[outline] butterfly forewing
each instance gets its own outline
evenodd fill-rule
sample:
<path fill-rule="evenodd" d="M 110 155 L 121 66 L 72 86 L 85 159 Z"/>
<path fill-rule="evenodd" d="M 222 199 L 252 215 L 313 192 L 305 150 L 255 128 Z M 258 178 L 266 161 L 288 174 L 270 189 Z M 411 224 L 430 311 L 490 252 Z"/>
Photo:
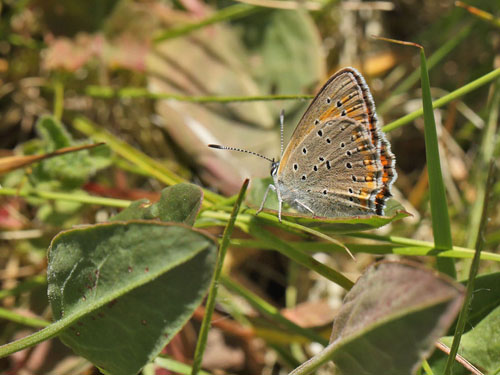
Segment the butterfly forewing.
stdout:
<path fill-rule="evenodd" d="M 363 92 L 363 88 L 356 77 L 362 77 L 353 68 L 347 68 L 341 70 L 332 76 L 319 91 L 300 120 L 282 157 L 282 164 L 286 164 L 290 151 L 296 147 L 297 143 L 302 142 L 303 138 L 317 127 L 320 123 L 336 117 L 342 117 L 342 115 L 356 119 L 369 128 L 370 115 L 374 113 L 373 108 L 373 100 L 367 95 Z"/>

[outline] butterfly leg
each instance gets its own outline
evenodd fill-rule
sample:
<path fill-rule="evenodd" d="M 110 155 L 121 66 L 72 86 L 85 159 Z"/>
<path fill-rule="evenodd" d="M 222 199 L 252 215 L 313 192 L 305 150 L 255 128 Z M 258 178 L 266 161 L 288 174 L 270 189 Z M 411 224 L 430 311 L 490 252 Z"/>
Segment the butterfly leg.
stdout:
<path fill-rule="evenodd" d="M 278 200 L 279 204 L 278 211 L 278 216 L 280 223 L 281 221 L 282 201 L 280 192 L 273 184 L 269 184 L 267 188 L 264 195 L 262 202 L 259 209 L 257 210 L 256 215 L 258 215 L 263 209 L 270 189 L 277 193 Z"/>
<path fill-rule="evenodd" d="M 256 213 L 257 215 L 263 210 L 265 203 L 266 202 L 269 191 L 271 189 L 275 192 L 276 192 L 276 188 L 273 184 L 269 184 L 267 188 L 264 195 L 262 202 L 259 209 L 258 209 Z"/>
<path fill-rule="evenodd" d="M 315 212 L 310 208 L 308 206 L 301 202 L 296 199 L 295 198 L 294 202 L 302 207 L 308 211 L 313 215 L 315 216 Z"/>
<path fill-rule="evenodd" d="M 281 221 L 282 204 L 283 200 L 282 199 L 281 194 L 279 189 L 275 189 L 275 190 L 277 194 L 278 202 L 279 206 L 278 207 L 278 214 L 279 222 L 281 223 L 282 219 Z"/>

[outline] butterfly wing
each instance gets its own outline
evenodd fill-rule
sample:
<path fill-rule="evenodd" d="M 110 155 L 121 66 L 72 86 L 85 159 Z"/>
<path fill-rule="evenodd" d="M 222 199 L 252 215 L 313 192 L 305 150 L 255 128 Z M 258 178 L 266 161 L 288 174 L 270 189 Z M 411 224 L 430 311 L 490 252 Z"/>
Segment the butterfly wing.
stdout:
<path fill-rule="evenodd" d="M 325 124 L 332 120 L 349 118 L 355 121 L 364 128 L 363 134 L 368 136 L 374 154 L 382 165 L 381 185 L 376 187 L 376 193 L 370 192 L 370 202 L 366 202 L 365 206 L 369 207 L 373 199 L 376 208 L 373 213 L 382 214 L 387 199 L 391 196 L 390 189 L 397 176 L 395 169 L 395 158 L 391 151 L 389 143 L 380 129 L 375 111 L 375 106 L 369 89 L 360 73 L 352 68 L 346 68 L 339 71 L 331 77 L 321 89 L 308 108 L 297 126 L 282 157 L 278 174 L 285 183 L 294 178 L 285 171 L 290 171 L 291 159 L 300 160 L 300 145 L 315 140 L 308 137 L 314 134 Z"/>
<path fill-rule="evenodd" d="M 324 122 L 317 126 L 314 132 L 309 133 L 290 155 L 289 160 L 278 179 L 278 185 L 284 200 L 300 209 L 306 207 L 317 215 L 327 217 L 377 214 L 376 196 L 382 187 L 383 166 L 376 149 L 372 144 L 370 132 L 358 121 L 346 117 L 337 118 Z"/>

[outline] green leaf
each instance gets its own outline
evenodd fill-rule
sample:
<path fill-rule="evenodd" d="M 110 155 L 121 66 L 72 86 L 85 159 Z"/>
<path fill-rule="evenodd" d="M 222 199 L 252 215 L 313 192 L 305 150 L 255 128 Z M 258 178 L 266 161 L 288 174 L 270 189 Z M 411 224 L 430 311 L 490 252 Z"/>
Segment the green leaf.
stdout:
<path fill-rule="evenodd" d="M 75 216 L 75 215 L 83 206 L 83 204 L 79 202 L 75 202 L 58 200 L 52 202 L 40 201 L 42 202 L 38 209 L 36 213 L 36 218 L 41 221 L 49 224 L 57 226 L 61 226 L 68 220 Z M 80 191 L 77 192 L 81 193 Z"/>
<path fill-rule="evenodd" d="M 112 221 L 119 221 L 137 219 L 160 219 L 161 221 L 183 223 L 192 226 L 201 207 L 203 199 L 203 192 L 198 186 L 186 183 L 181 183 L 163 189 L 159 201 L 153 204 L 145 199 L 135 201 L 128 207 L 109 220 Z"/>
<path fill-rule="evenodd" d="M 141 199 L 131 203 L 130 205 L 114 216 L 109 219 L 109 221 L 122 221 L 135 220 L 142 219 L 149 220 L 157 218 L 155 214 L 153 208 L 155 206 L 151 204 L 148 199 Z"/>
<path fill-rule="evenodd" d="M 52 116 L 47 115 L 41 117 L 37 122 L 35 126 L 37 132 L 42 139 L 46 144 L 49 151 L 53 151 L 57 149 L 71 146 L 73 143 L 72 137 L 63 126 L 56 118 Z"/>
<path fill-rule="evenodd" d="M 428 356 L 432 350 L 435 342 L 447 330 L 459 311 L 463 298 L 463 287 L 449 278 L 438 277 L 433 271 L 414 264 L 391 262 L 382 262 L 369 267 L 346 296 L 334 323 L 329 347 L 291 373 L 293 375 L 310 373 L 329 360 L 333 361 L 343 375 L 413 375 L 424 357 Z"/>
<path fill-rule="evenodd" d="M 379 228 L 396 220 L 411 216 L 408 212 L 406 212 L 403 206 L 393 199 L 387 201 L 387 205 L 384 216 L 377 215 L 362 217 L 313 218 L 310 214 L 291 211 L 288 205 L 284 205 L 282 215 L 283 219 L 326 233 L 349 233 Z M 265 179 L 254 179 L 252 182 L 252 187 L 249 192 L 246 204 L 255 209 L 259 208 L 268 185 L 273 182 L 270 177 Z M 263 210 L 277 216 L 278 202 L 276 194 L 270 191 Z"/>
<path fill-rule="evenodd" d="M 82 150 L 77 152 L 65 154 L 45 160 L 37 164 L 33 168 L 33 172 L 30 176 L 30 183 L 40 189 L 42 183 L 48 185 L 46 188 L 71 190 L 80 187 L 92 175 L 98 170 L 106 167 L 111 163 L 109 147 L 100 147 L 89 150 Z M 36 124 L 37 131 L 44 142 L 45 148 L 43 151 L 50 152 L 64 147 L 75 146 L 79 144 L 74 142 L 62 123 L 52 116 L 42 116 Z"/>
<path fill-rule="evenodd" d="M 461 337 L 461 341 L 458 353 L 474 365 L 483 369 L 485 374 L 497 374 L 500 370 L 500 305 L 484 319 L 472 329 Z M 440 340 L 449 347 L 451 346 L 453 339 L 451 335 Z"/>
<path fill-rule="evenodd" d="M 311 15 L 304 11 L 273 10 L 237 22 L 245 24 L 243 40 L 252 54 L 257 57 L 256 62 L 250 65 L 254 68 L 254 74 L 263 93 L 293 94 L 302 93 L 311 93 L 321 81 L 325 79 L 326 73 L 325 59 L 322 55 L 322 43 L 319 37 L 320 33 Z M 285 109 L 285 138 L 289 138 L 307 107 L 309 102 L 299 101 L 281 101 L 276 103 L 266 103 L 274 114 L 278 114 L 281 109 Z M 275 131 L 278 135 L 278 118 L 275 122 Z M 278 151 L 279 143 L 275 143 L 274 152 Z M 258 150 L 268 155 L 270 150 Z M 248 145 L 236 145 L 244 148 Z"/>
<path fill-rule="evenodd" d="M 467 317 L 468 321 L 466 328 L 468 330 L 472 329 L 493 310 L 499 306 L 500 306 L 500 272 L 481 275 L 475 278 L 473 298 L 471 299 L 469 312 Z M 467 282 L 463 282 L 464 286 Z"/>
<path fill-rule="evenodd" d="M 183 223 L 189 225 L 193 225 L 202 203 L 203 197 L 203 192 L 198 186 L 186 183 L 180 183 L 166 188 L 162 191 L 161 198 L 157 205 L 159 218 L 163 221 L 169 221 Z"/>
<path fill-rule="evenodd" d="M 299 11 L 293 12 L 286 10 L 274 10 L 259 15 L 259 17 L 252 17 L 238 22 L 246 24 L 243 39 L 249 50 L 259 56 L 258 64 L 254 64 L 257 78 L 264 92 L 274 92 L 282 94 L 296 94 L 307 88 L 313 88 L 326 74 L 324 59 L 320 57 L 322 47 L 317 28 L 311 16 L 306 12 Z M 296 103 L 292 106 L 297 107 Z"/>
<path fill-rule="evenodd" d="M 202 300 L 208 288 L 215 261 L 216 246 L 213 240 L 202 233 L 187 227 L 148 221 L 134 221 L 99 225 L 71 230 L 60 234 L 54 239 L 49 250 L 48 281 L 48 294 L 55 319 L 68 320 L 70 324 L 60 334 L 61 340 L 78 354 L 90 360 L 104 372 L 110 374 L 135 374 L 147 363 L 152 360 L 182 327 Z"/>
<path fill-rule="evenodd" d="M 446 331 L 458 312 L 462 301 L 463 288 L 458 284 L 436 276 L 433 271 L 410 264 L 383 262 L 368 269 L 345 298 L 343 306 L 337 317 L 332 331 L 331 340 L 338 347 L 332 359 L 345 375 L 356 374 L 370 374 L 401 375 L 414 373 L 423 358 L 431 352 L 435 341 Z"/>

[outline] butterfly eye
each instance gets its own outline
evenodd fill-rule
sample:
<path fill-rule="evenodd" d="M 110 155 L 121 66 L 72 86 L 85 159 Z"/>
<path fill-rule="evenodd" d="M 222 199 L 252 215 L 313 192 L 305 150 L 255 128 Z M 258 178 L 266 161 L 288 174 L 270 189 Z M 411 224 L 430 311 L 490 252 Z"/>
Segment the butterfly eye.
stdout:
<path fill-rule="evenodd" d="M 270 175 L 273 177 L 277 175 L 277 173 L 279 166 L 279 162 L 276 162 L 272 164 L 270 172 Z"/>

